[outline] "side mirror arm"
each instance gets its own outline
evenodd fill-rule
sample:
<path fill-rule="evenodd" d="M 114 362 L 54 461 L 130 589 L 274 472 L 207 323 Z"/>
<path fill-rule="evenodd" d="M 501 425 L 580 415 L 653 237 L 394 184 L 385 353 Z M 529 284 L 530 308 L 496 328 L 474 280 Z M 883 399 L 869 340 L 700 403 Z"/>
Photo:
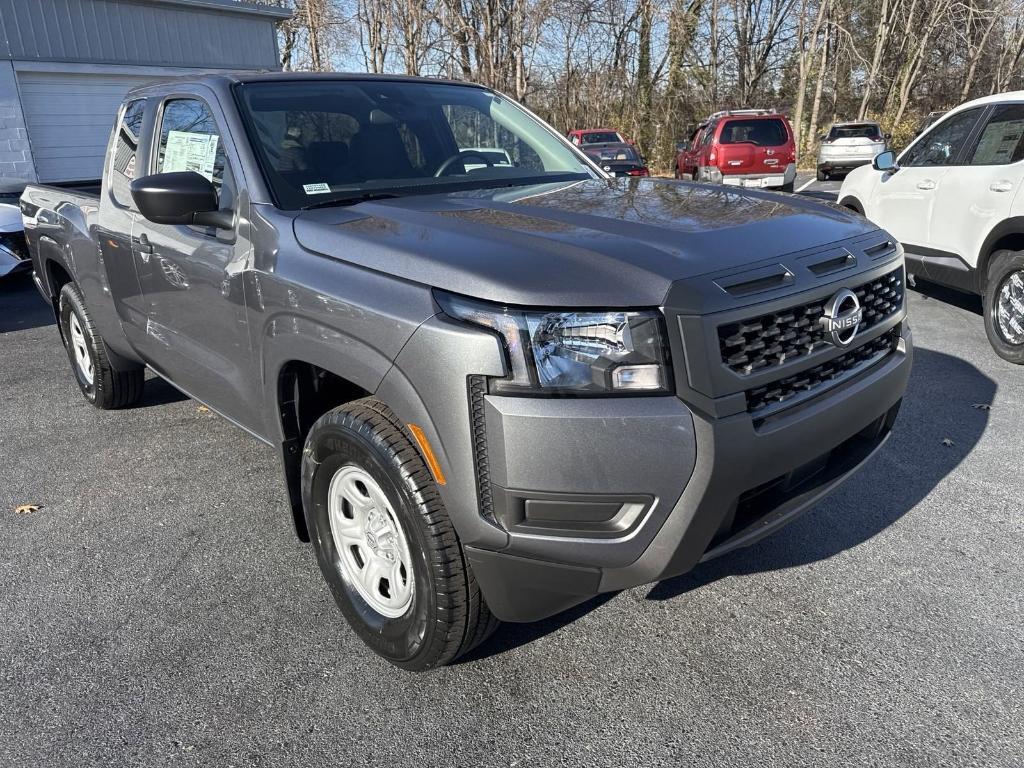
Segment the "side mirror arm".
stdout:
<path fill-rule="evenodd" d="M 234 211 L 230 209 L 218 209 L 220 210 L 198 212 L 193 215 L 193 225 L 200 226 L 210 226 L 219 229 L 232 229 L 234 222 Z"/>

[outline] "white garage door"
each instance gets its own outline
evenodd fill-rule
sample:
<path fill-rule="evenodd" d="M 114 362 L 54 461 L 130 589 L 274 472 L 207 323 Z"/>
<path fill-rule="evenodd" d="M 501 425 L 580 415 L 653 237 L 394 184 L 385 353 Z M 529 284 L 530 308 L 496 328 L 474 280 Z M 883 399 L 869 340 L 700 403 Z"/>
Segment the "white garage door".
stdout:
<path fill-rule="evenodd" d="M 106 146 L 118 107 L 127 91 L 137 85 L 153 81 L 153 76 L 64 73 L 23 71 L 17 73 L 20 95 L 36 171 L 41 182 L 95 180 L 101 177 Z"/>

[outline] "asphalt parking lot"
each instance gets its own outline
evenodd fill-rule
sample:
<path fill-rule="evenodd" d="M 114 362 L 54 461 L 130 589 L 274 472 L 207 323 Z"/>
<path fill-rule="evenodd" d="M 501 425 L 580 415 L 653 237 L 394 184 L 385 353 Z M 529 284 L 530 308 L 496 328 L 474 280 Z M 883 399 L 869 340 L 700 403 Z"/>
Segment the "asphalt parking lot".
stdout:
<path fill-rule="evenodd" d="M 421 676 L 400 672 L 369 653 L 335 610 L 309 548 L 294 539 L 274 453 L 157 380 L 149 380 L 143 406 L 120 412 L 97 412 L 80 397 L 47 309 L 25 277 L 0 283 L 0 766 L 539 765 L 837 765 L 1018 766 L 1024 763 L 1024 617 L 1022 551 L 1024 372 L 996 358 L 987 345 L 976 301 L 933 288 L 909 293 L 917 351 L 913 379 L 896 432 L 883 451 L 856 479 L 780 534 L 672 581 L 604 597 L 549 621 L 505 628 L 461 664 Z M 14 513 L 22 503 L 41 506 L 30 514 Z"/>

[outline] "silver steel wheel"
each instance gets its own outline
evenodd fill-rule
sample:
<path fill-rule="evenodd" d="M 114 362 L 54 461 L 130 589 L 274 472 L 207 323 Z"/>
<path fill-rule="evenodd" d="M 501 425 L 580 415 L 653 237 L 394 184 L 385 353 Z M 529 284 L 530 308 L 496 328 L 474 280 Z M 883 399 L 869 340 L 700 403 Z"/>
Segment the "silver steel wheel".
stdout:
<path fill-rule="evenodd" d="M 399 618 L 408 611 L 412 602 L 414 586 L 410 549 L 403 529 L 379 484 L 365 471 L 354 465 L 346 465 L 338 470 L 331 480 L 328 492 L 328 509 L 331 531 L 344 574 L 371 608 L 387 618 Z"/>
<path fill-rule="evenodd" d="M 72 310 L 69 315 L 70 342 L 76 363 L 80 373 L 88 385 L 92 385 L 94 381 L 94 365 L 86 338 L 80 324 L 77 314 Z"/>
<path fill-rule="evenodd" d="M 1007 342 L 1013 345 L 1019 345 L 1024 344 L 1024 270 L 1018 270 L 1007 276 L 1002 285 L 998 294 L 995 314 L 998 327 L 1001 334 Z"/>

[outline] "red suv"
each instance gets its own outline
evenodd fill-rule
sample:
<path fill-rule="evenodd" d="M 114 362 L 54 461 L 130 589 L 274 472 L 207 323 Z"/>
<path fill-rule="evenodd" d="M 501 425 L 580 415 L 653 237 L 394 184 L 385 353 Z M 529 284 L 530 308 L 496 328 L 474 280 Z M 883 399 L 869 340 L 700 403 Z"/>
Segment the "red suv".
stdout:
<path fill-rule="evenodd" d="M 692 135 L 688 146 L 679 145 L 675 172 L 677 179 L 686 176 L 698 181 L 757 188 L 769 187 L 792 193 L 796 174 L 796 151 L 792 129 L 786 117 L 773 111 L 761 110 L 739 110 L 716 113 L 698 127 Z"/>

